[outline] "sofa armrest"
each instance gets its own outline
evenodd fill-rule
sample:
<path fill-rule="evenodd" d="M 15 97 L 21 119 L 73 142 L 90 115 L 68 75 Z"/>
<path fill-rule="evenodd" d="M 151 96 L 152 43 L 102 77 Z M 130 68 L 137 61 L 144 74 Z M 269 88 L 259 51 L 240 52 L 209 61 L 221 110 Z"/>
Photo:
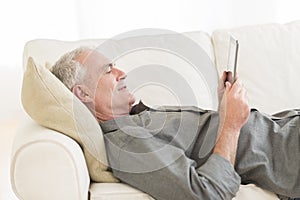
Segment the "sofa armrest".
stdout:
<path fill-rule="evenodd" d="M 36 199 L 43 200 L 60 200 L 87 200 L 90 181 L 87 166 L 80 146 L 72 139 L 58 132 L 40 126 L 30 119 L 26 119 L 18 129 L 15 137 L 12 151 L 11 168 L 11 183 L 14 191 L 18 198 L 26 200 Z"/>

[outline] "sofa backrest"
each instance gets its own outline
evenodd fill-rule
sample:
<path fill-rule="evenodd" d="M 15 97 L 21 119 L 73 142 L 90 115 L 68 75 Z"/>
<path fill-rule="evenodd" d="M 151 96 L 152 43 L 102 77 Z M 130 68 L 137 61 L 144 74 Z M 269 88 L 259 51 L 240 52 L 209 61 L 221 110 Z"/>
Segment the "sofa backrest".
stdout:
<path fill-rule="evenodd" d="M 91 46 L 96 48 L 104 54 L 108 51 L 113 52 L 114 56 L 110 58 L 117 62 L 117 66 L 127 73 L 127 84 L 134 94 L 137 100 L 142 99 L 144 103 L 150 106 L 169 105 L 194 105 L 208 109 L 217 109 L 217 96 L 215 92 L 217 84 L 217 71 L 214 65 L 214 53 L 209 34 L 200 31 L 181 34 L 171 34 L 144 36 L 135 36 L 124 38 L 113 38 L 108 40 L 100 39 L 94 39 L 75 41 L 70 42 L 53 40 L 42 39 L 30 41 L 25 45 L 23 61 L 25 67 L 29 56 L 33 57 L 36 63 L 43 66 L 47 63 L 50 67 L 63 54 L 80 46 Z M 111 49 L 105 49 L 108 45 Z M 112 55 L 105 55 L 109 57 Z"/>
<path fill-rule="evenodd" d="M 300 92 L 298 86 L 300 71 L 300 21 L 296 21 L 285 25 L 279 24 L 271 24 L 248 26 L 223 30 L 217 30 L 213 33 L 211 39 L 208 34 L 201 32 L 195 32 L 185 33 L 184 35 L 190 38 L 204 50 L 211 62 L 215 64 L 219 73 L 226 69 L 228 54 L 228 40 L 230 33 L 239 39 L 240 47 L 238 62 L 238 74 L 248 91 L 249 105 L 269 114 L 287 109 L 300 107 Z M 119 67 L 129 74 L 138 66 L 147 65 L 151 63 L 158 63 L 165 66 L 173 67 L 172 71 L 184 74 L 183 79 L 192 88 L 192 92 L 195 96 L 196 101 L 186 101 L 175 95 L 171 88 L 166 87 L 159 84 L 154 84 L 150 87 L 146 84 L 139 88 L 132 88 L 138 99 L 143 99 L 145 103 L 151 106 L 165 104 L 172 105 L 180 103 L 181 105 L 193 103 L 200 107 L 216 109 L 216 106 L 211 103 L 216 100 L 216 96 L 211 94 L 209 87 L 206 81 L 202 74 L 186 63 L 168 53 L 162 54 L 160 56 L 150 51 L 139 51 L 122 57 L 117 63 Z M 34 40 L 27 43 L 24 50 L 24 64 L 29 56 L 32 56 L 38 64 L 43 65 L 47 62 L 52 64 L 64 53 L 79 46 L 85 45 L 100 46 L 105 40 L 98 39 L 92 40 L 90 39 L 70 42 L 51 40 Z M 158 95 L 152 91 L 159 91 Z M 183 90 L 179 86 L 178 91 Z"/>

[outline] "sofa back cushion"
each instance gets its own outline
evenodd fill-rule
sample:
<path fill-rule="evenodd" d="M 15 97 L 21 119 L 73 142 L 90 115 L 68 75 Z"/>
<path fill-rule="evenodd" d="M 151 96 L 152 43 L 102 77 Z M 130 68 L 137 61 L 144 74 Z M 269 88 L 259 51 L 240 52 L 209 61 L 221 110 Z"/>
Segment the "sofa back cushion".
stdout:
<path fill-rule="evenodd" d="M 272 113 L 287 109 L 300 108 L 300 92 L 299 88 L 300 64 L 300 21 L 296 21 L 291 23 L 283 25 L 279 24 L 271 24 L 251 26 L 215 31 L 212 35 L 216 58 L 216 64 L 220 72 L 226 69 L 228 54 L 229 35 L 232 34 L 239 40 L 240 48 L 238 59 L 238 73 L 248 92 L 249 101 L 250 105 L 264 112 L 272 114 Z"/>
<path fill-rule="evenodd" d="M 144 103 L 150 106 L 163 105 L 196 105 L 203 108 L 214 109 L 217 107 L 216 102 L 217 98 L 215 93 L 216 87 L 217 72 L 214 65 L 214 53 L 209 34 L 200 31 L 181 34 L 166 34 L 135 36 L 117 36 L 109 40 L 99 39 L 93 39 L 74 41 L 70 42 L 64 41 L 41 39 L 30 41 L 25 45 L 23 61 L 25 67 L 29 56 L 33 57 L 37 65 L 45 66 L 45 62 L 51 66 L 63 54 L 80 46 L 90 46 L 96 48 L 106 56 L 116 62 L 118 68 L 128 74 L 126 82 L 129 88 L 134 94 L 137 100 L 142 99 Z M 193 56 L 197 58 L 190 58 Z"/>

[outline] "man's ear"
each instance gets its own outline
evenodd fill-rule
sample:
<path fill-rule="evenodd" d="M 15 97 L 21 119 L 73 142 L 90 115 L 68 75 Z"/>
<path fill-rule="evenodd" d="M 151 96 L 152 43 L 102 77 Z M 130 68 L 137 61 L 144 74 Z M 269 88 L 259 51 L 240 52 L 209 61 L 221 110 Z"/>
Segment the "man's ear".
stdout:
<path fill-rule="evenodd" d="M 91 91 L 86 86 L 82 85 L 75 85 L 72 89 L 72 91 L 79 100 L 84 103 L 89 103 L 93 101 L 93 99 L 91 95 Z"/>

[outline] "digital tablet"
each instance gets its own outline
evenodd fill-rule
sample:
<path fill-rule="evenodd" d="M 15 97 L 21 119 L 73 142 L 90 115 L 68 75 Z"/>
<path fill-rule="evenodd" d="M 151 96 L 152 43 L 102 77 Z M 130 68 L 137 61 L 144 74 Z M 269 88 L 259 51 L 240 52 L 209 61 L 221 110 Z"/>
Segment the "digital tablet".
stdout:
<path fill-rule="evenodd" d="M 238 41 L 234 36 L 230 35 L 229 42 L 228 60 L 227 67 L 227 74 L 226 81 L 228 81 L 232 84 L 234 83 L 236 79 L 237 70 L 238 50 L 239 52 L 239 43 Z"/>

